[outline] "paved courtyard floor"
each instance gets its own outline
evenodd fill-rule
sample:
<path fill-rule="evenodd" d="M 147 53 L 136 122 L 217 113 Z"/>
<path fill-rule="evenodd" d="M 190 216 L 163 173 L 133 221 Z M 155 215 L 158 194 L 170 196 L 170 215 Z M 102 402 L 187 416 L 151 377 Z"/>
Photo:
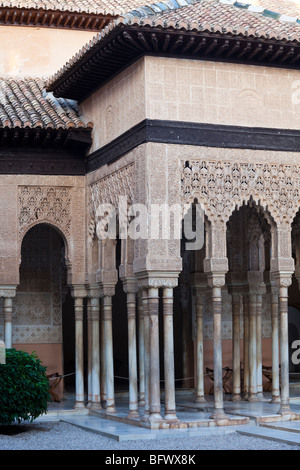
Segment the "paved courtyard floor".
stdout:
<path fill-rule="evenodd" d="M 17 431 L 25 431 L 10 435 L 0 432 L 0 451 L 9 450 L 83 450 L 120 451 L 149 452 L 155 450 L 180 452 L 189 451 L 190 456 L 192 451 L 211 450 L 300 450 L 300 419 L 289 421 L 284 421 L 278 416 L 279 405 L 270 403 L 268 395 L 262 402 L 233 402 L 228 399 L 224 401 L 225 410 L 230 417 L 237 417 L 248 418 L 247 424 L 223 426 L 208 426 L 205 422 L 211 422 L 209 417 L 213 406 L 213 401 L 210 396 L 205 404 L 195 404 L 191 393 L 177 395 L 177 415 L 180 420 L 189 422 L 190 426 L 183 429 L 151 429 L 127 423 L 126 419 L 128 406 L 124 397 L 117 400 L 118 413 L 111 419 L 107 419 L 99 413 L 89 414 L 88 409 L 80 412 L 74 410 L 74 396 L 66 396 L 64 400 L 59 403 L 51 403 L 47 414 L 37 419 L 31 424 L 24 423 L 18 427 Z M 296 396 L 291 396 L 291 410 L 300 417 L 300 398 Z M 263 423 L 258 422 L 261 417 L 268 418 Z"/>

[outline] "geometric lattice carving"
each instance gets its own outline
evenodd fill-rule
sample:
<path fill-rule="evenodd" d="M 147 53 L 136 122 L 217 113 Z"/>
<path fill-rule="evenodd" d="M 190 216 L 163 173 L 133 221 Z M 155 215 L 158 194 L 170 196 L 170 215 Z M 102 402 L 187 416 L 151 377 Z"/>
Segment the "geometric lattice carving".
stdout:
<path fill-rule="evenodd" d="M 299 181 L 300 169 L 297 165 L 242 163 L 235 163 L 223 161 L 205 161 L 199 160 L 182 161 L 181 181 L 183 202 L 189 202 L 197 198 L 204 208 L 209 219 L 226 221 L 236 207 L 240 206 L 251 198 L 269 212 L 278 224 L 291 223 L 299 207 L 300 199 L 300 186 Z"/>
<path fill-rule="evenodd" d="M 18 191 L 19 203 L 19 225 L 20 235 L 24 232 L 29 225 L 40 220 L 51 222 L 60 228 L 66 236 L 70 231 L 71 219 L 70 215 L 71 193 L 70 195 L 71 188 L 67 187 L 51 187 L 29 186 L 20 186 Z"/>
<path fill-rule="evenodd" d="M 133 199 L 134 181 L 134 164 L 132 163 L 112 173 L 89 186 L 89 208 L 90 212 L 89 235 L 93 237 L 95 229 L 95 214 L 99 204 L 111 204 L 117 211 L 119 204 L 119 196 L 126 196 L 128 204 L 132 203 Z"/>

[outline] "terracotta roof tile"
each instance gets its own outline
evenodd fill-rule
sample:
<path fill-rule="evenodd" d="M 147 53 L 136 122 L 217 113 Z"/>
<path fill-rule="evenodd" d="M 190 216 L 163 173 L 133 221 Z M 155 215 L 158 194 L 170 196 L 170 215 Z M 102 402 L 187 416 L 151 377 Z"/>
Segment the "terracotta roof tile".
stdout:
<path fill-rule="evenodd" d="M 6 0 L 0 2 L 0 8 L 36 9 L 58 11 L 64 12 L 65 11 L 83 13 L 96 14 L 119 15 L 126 13 L 126 12 L 145 5 L 148 2 L 144 0 L 83 0 L 79 1 L 71 0 L 60 1 L 54 0 Z"/>
<path fill-rule="evenodd" d="M 45 129 L 67 129 L 71 128 L 80 129 L 93 127 L 91 123 L 86 124 L 79 119 L 76 103 L 71 100 L 54 98 L 52 94 L 45 91 L 45 80 L 38 78 L 24 78 L 20 79 L 10 78 L 0 79 L 0 128 L 35 128 L 39 127 Z"/>
<path fill-rule="evenodd" d="M 75 55 L 48 81 L 47 85 L 51 90 L 56 82 L 67 76 L 74 66 L 91 54 L 94 47 L 99 45 L 103 39 L 118 27 L 130 25 L 169 28 L 188 30 L 229 33 L 246 37 L 252 36 L 261 38 L 290 41 L 300 41 L 300 22 L 295 21 L 291 22 L 277 19 L 280 15 L 268 10 L 251 11 L 251 3 L 243 3 L 232 0 L 167 0 L 151 5 L 151 15 L 147 9 L 138 7 L 114 20 L 101 31 Z M 286 12 L 293 13 L 292 6 L 297 2 L 273 0 L 249 0 L 257 3 L 264 4 L 274 8 L 282 3 L 282 12 L 285 4 L 290 7 Z M 160 9 L 160 13 L 154 13 L 155 8 Z"/>

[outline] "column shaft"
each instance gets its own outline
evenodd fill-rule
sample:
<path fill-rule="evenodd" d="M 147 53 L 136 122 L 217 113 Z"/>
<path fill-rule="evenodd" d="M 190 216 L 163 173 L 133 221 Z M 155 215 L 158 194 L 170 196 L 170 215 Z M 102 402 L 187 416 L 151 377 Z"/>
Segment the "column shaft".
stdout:
<path fill-rule="evenodd" d="M 278 301 L 278 293 L 272 293 L 271 300 L 271 309 L 272 331 L 272 402 L 275 403 L 280 402 L 280 387 L 279 364 L 279 334 Z"/>
<path fill-rule="evenodd" d="M 214 332 L 214 412 L 212 416 L 215 419 L 222 419 L 226 417 L 223 407 L 223 382 L 222 359 L 222 347 L 221 324 L 222 301 L 221 294 L 221 287 L 212 286 L 212 296 Z"/>
<path fill-rule="evenodd" d="M 249 297 L 249 393 L 248 400 L 252 401 L 257 399 L 257 370 L 256 347 L 256 294 L 250 294 Z"/>
<path fill-rule="evenodd" d="M 12 348 L 12 309 L 13 303 L 12 305 L 13 299 L 10 297 L 4 297 L 3 301 L 4 315 L 4 335 L 5 347 L 8 349 Z"/>
<path fill-rule="evenodd" d="M 75 408 L 79 408 L 84 407 L 84 364 L 83 341 L 83 298 L 79 297 L 75 297 L 75 359 L 76 377 L 75 382 L 76 391 Z"/>
<path fill-rule="evenodd" d="M 147 420 L 150 414 L 150 327 L 149 312 L 148 297 L 148 293 L 147 289 L 143 289 L 142 292 L 143 311 L 144 317 L 144 359 L 145 381 L 145 402 L 144 415 Z"/>
<path fill-rule="evenodd" d="M 196 393 L 195 402 L 205 402 L 204 391 L 204 363 L 203 340 L 203 296 L 198 291 L 199 288 L 196 288 L 196 372 Z"/>
<path fill-rule="evenodd" d="M 92 368 L 91 373 L 92 395 L 92 404 L 93 408 L 101 409 L 100 398 L 100 346 L 99 335 L 100 337 L 99 328 L 99 298 L 90 298 L 91 303 L 90 307 L 91 311 L 91 352 L 92 356 L 91 358 Z"/>
<path fill-rule="evenodd" d="M 116 412 L 115 404 L 114 389 L 114 375 L 113 352 L 113 347 L 112 324 L 112 296 L 104 296 L 103 301 L 104 328 L 105 334 L 105 348 L 106 370 L 106 411 L 110 413 Z"/>
<path fill-rule="evenodd" d="M 244 363 L 243 372 L 243 396 L 246 400 L 248 398 L 249 390 L 249 301 L 247 295 L 243 295 L 243 313 L 244 317 L 243 352 L 243 365 Z"/>
<path fill-rule="evenodd" d="M 128 327 L 128 354 L 129 376 L 129 417 L 138 417 L 138 395 L 137 372 L 137 362 L 136 339 L 136 297 L 135 293 L 129 292 L 127 294 L 127 305 Z"/>
<path fill-rule="evenodd" d="M 288 335 L 288 288 L 280 286 L 279 291 L 279 301 L 280 323 L 280 345 L 281 367 L 281 402 L 280 413 L 283 414 L 290 413 L 289 394 L 289 358 Z"/>
<path fill-rule="evenodd" d="M 257 355 L 257 398 L 263 398 L 263 383 L 262 385 L 263 380 L 262 375 L 262 295 L 258 293 L 257 297 L 256 312 L 256 333 Z"/>
<path fill-rule="evenodd" d="M 237 401 L 241 399 L 241 379 L 240 372 L 241 368 L 240 363 L 240 295 L 234 293 L 232 296 L 233 334 L 232 340 L 233 344 L 233 392 L 232 397 L 233 401 Z"/>
<path fill-rule="evenodd" d="M 160 389 L 160 375 L 159 352 L 159 293 L 158 288 L 152 288 L 148 288 L 149 316 L 149 321 L 150 353 L 150 420 L 161 420 Z"/>
<path fill-rule="evenodd" d="M 164 366 L 165 388 L 165 420 L 178 421 L 176 414 L 175 393 L 175 381 L 174 358 L 174 349 L 173 326 L 173 288 L 163 288 L 163 309 L 164 331 Z"/>
<path fill-rule="evenodd" d="M 142 291 L 138 291 L 138 336 L 139 358 L 139 406 L 145 406 L 145 354 L 144 321 L 144 313 L 143 304 Z"/>

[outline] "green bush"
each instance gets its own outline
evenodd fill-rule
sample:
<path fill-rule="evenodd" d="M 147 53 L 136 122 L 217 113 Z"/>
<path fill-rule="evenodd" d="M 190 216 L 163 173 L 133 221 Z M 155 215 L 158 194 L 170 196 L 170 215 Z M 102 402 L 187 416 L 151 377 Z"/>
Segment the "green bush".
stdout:
<path fill-rule="evenodd" d="M 18 351 L 14 349 L 6 349 L 6 364 L 0 364 L 0 425 L 9 425 L 18 422 L 19 424 L 22 420 L 31 422 L 42 414 L 47 412 L 47 402 L 49 399 L 49 382 L 46 375 L 46 367 L 43 366 L 35 353 L 29 354 L 23 351 Z"/>

